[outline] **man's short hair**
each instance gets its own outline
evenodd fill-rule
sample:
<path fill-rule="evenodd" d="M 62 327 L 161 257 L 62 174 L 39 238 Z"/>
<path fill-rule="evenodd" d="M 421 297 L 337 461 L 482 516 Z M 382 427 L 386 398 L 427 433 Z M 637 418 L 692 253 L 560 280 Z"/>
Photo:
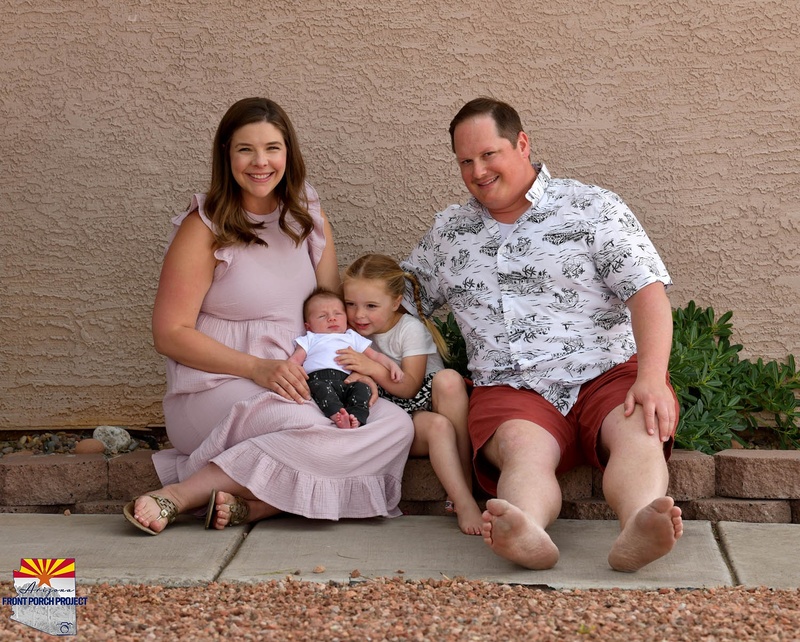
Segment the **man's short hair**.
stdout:
<path fill-rule="evenodd" d="M 462 107 L 450 123 L 449 131 L 451 140 L 451 147 L 454 153 L 454 133 L 456 126 L 465 121 L 473 118 L 488 115 L 494 120 L 499 135 L 511 142 L 513 147 L 516 147 L 519 133 L 523 130 L 519 114 L 513 107 L 506 103 L 489 97 L 479 97 L 468 102 Z"/>

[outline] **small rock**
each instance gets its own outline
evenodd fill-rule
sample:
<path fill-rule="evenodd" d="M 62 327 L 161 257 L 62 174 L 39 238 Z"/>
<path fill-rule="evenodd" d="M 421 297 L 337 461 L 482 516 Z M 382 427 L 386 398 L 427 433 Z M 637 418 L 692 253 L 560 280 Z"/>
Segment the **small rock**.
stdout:
<path fill-rule="evenodd" d="M 313 569 L 313 573 L 324 573 L 326 569 L 325 566 L 319 565 Z"/>
<path fill-rule="evenodd" d="M 63 514 L 66 516 L 70 516 L 71 515 L 71 511 L 69 509 L 65 509 Z"/>
<path fill-rule="evenodd" d="M 3 447 L 2 452 L 4 454 L 8 454 L 14 452 L 14 447 L 9 446 L 4 448 Z"/>
<path fill-rule="evenodd" d="M 356 569 L 355 569 L 350 573 L 350 577 L 353 578 L 357 578 L 361 576 L 361 574 L 360 570 Z"/>
<path fill-rule="evenodd" d="M 77 454 L 92 454 L 103 453 L 106 448 L 105 444 L 100 440 L 92 438 L 88 438 L 81 441 L 76 444 L 74 451 Z"/>
<path fill-rule="evenodd" d="M 110 454 L 116 454 L 126 450 L 130 446 L 131 437 L 126 429 L 116 426 L 99 426 L 93 432 L 93 438 L 102 442 L 105 446 L 105 450 Z"/>

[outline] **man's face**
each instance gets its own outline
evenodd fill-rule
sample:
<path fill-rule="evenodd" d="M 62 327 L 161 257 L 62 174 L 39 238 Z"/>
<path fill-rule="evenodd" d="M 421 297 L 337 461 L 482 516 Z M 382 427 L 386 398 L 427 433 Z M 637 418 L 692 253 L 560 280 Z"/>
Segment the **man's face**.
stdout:
<path fill-rule="evenodd" d="M 527 136 L 523 131 L 518 134 L 516 146 L 498 134 L 494 119 L 488 115 L 471 118 L 457 125 L 454 131 L 454 149 L 464 183 L 471 194 L 487 208 L 492 216 L 500 222 L 513 223 L 530 205 L 525 195 L 535 180 L 536 172 L 529 160 L 530 147 Z"/>

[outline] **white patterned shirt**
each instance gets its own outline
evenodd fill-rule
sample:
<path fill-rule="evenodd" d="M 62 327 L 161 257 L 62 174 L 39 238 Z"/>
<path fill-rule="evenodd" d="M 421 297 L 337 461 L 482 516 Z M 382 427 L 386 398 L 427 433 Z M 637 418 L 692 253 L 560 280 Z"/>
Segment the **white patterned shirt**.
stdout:
<path fill-rule="evenodd" d="M 539 174 L 526 195 L 532 206 L 521 215 L 504 241 L 498 225 L 483 205 L 473 198 L 465 205 L 453 205 L 436 215 L 434 223 L 402 266 L 419 278 L 425 315 L 448 303 L 465 338 L 471 376 L 476 386 L 503 385 L 536 390 L 565 415 L 576 401 L 581 385 L 630 358 L 636 350 L 626 299 L 654 281 L 671 285 L 670 275 L 642 227 L 626 204 L 613 192 L 573 180 L 552 178 L 544 165 L 535 164 Z M 405 309 L 417 310 L 408 294 Z"/>

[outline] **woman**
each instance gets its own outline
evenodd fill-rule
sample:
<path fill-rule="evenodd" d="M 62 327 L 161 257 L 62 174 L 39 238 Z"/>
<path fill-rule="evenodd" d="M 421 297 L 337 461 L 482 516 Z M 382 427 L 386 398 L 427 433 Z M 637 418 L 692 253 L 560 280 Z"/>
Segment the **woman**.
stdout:
<path fill-rule="evenodd" d="M 153 454 L 153 461 L 164 487 L 129 503 L 123 512 L 132 524 L 155 535 L 180 513 L 208 506 L 206 525 L 217 528 L 261 519 L 284 511 L 313 518 L 332 519 L 398 515 L 402 472 L 413 435 L 412 424 L 405 412 L 383 399 L 373 405 L 367 426 L 342 431 L 330 422 L 311 400 L 304 369 L 288 360 L 294 349 L 293 338 L 303 333 L 302 302 L 318 286 L 338 290 L 340 281 L 330 225 L 321 209 L 316 192 L 305 181 L 305 168 L 293 127 L 283 109 L 268 99 L 249 97 L 232 105 L 219 123 L 214 142 L 211 185 L 207 195 L 195 195 L 187 212 L 173 219 L 175 227 L 164 261 L 153 313 L 153 335 L 156 349 L 167 357 L 167 393 L 163 401 L 167 432 L 174 449 Z"/>

